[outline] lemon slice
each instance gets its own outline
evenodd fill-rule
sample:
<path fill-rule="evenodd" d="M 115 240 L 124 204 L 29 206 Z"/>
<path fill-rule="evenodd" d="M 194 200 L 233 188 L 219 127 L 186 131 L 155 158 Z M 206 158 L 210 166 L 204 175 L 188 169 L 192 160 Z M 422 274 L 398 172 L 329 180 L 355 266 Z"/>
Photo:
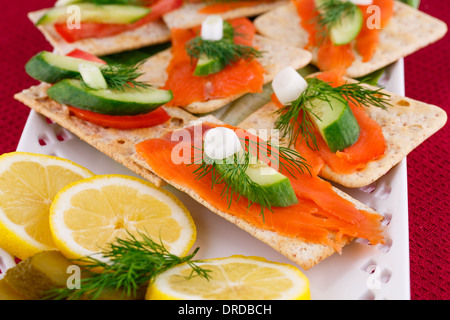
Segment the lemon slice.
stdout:
<path fill-rule="evenodd" d="M 310 300 L 309 280 L 300 270 L 291 265 L 268 261 L 264 258 L 239 256 L 235 255 L 230 257 L 205 260 L 196 263 L 198 267 L 209 270 L 209 279 L 197 276 L 189 277 L 192 269 L 186 264 L 181 264 L 168 270 L 157 276 L 154 282 L 147 290 L 146 299 L 151 300 L 306 300 Z"/>
<path fill-rule="evenodd" d="M 119 175 L 99 175 L 94 177 L 79 181 L 65 187 L 56 197 L 50 209 L 50 226 L 56 246 L 68 259 L 74 259 L 90 256 L 95 256 L 99 259 L 103 258 L 99 253 L 117 238 L 125 239 L 129 238 L 130 234 L 139 239 L 140 235 L 144 233 L 155 242 L 162 243 L 168 251 L 175 255 L 182 256 L 186 255 L 196 240 L 196 228 L 190 214 L 183 204 L 173 195 L 164 189 L 158 188 L 149 182 L 129 176 Z"/>
<path fill-rule="evenodd" d="M 75 181 L 89 177 L 93 175 L 90 171 L 68 160 L 56 157 L 23 152 L 13 152 L 0 155 L 0 246 L 11 254 L 24 259 L 40 251 L 55 249 L 48 221 L 50 206 L 56 194 L 65 186 Z"/>

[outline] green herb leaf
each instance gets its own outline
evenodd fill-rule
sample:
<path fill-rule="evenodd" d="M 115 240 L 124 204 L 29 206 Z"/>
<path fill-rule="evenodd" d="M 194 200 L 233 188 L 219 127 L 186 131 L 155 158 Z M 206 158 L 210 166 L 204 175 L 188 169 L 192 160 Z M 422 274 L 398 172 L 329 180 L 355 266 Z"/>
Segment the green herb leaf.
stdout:
<path fill-rule="evenodd" d="M 123 294 L 131 296 L 135 295 L 142 286 L 146 286 L 152 283 L 157 275 L 181 263 L 187 263 L 192 269 L 190 277 L 196 275 L 209 279 L 208 271 L 197 266 L 193 258 L 199 250 L 199 247 L 190 255 L 183 257 L 179 257 L 170 253 L 164 246 L 161 241 L 158 243 L 154 241 L 147 235 L 143 233 L 139 233 L 137 237 L 128 233 L 128 238 L 124 239 L 116 239 L 115 242 L 109 244 L 100 254 L 107 260 L 105 261 L 89 256 L 73 261 L 83 266 L 83 274 L 84 276 L 81 280 L 81 289 L 77 289 L 62 288 L 51 290 L 48 294 L 47 299 L 78 299 L 87 297 L 95 300 L 105 291 L 123 290 Z M 98 273 L 99 268 L 104 270 Z"/>
<path fill-rule="evenodd" d="M 293 145 L 300 139 L 304 139 L 309 147 L 314 150 L 318 150 L 317 140 L 314 131 L 314 126 L 311 121 L 311 117 L 315 117 L 320 120 L 320 119 L 314 112 L 314 105 L 310 102 L 314 99 L 328 102 L 332 110 L 332 106 L 328 98 L 329 96 L 342 97 L 342 102 L 348 104 L 349 101 L 359 106 L 373 106 L 385 109 L 390 105 L 388 98 L 390 95 L 382 91 L 382 88 L 373 89 L 367 86 L 363 85 L 363 82 L 347 83 L 337 87 L 333 87 L 328 83 L 314 77 L 308 80 L 308 86 L 304 92 L 293 102 L 277 110 L 276 113 L 278 117 L 275 123 L 275 128 L 279 129 L 281 136 L 289 138 L 289 145 Z"/>
<path fill-rule="evenodd" d="M 330 29 L 339 24 L 344 16 L 353 16 L 358 8 L 355 4 L 349 1 L 335 0 L 321 0 L 316 8 L 319 13 L 317 17 L 313 19 L 312 23 L 316 23 L 317 27 L 317 35 L 319 43 L 325 39 L 328 35 Z"/>
<path fill-rule="evenodd" d="M 100 67 L 101 72 L 108 86 L 108 90 L 123 91 L 127 88 L 132 88 L 137 90 L 153 87 L 149 84 L 138 80 L 135 80 L 144 74 L 138 70 L 145 61 L 141 61 L 134 65 L 114 64 L 110 64 L 104 65 Z M 89 87 L 84 81 L 83 82 L 83 86 Z"/>
<path fill-rule="evenodd" d="M 240 59 L 249 60 L 261 57 L 262 53 L 256 49 L 250 46 L 235 44 L 233 39 L 236 34 L 234 29 L 228 22 L 224 21 L 224 34 L 222 39 L 217 41 L 203 40 L 201 36 L 197 36 L 186 43 L 186 53 L 193 58 L 197 59 L 201 56 L 205 56 L 218 61 L 225 65 L 232 64 Z"/>
<path fill-rule="evenodd" d="M 233 201 L 238 201 L 244 194 L 248 201 L 248 207 L 256 203 L 260 205 L 261 209 L 260 214 L 264 217 L 264 210 L 272 211 L 271 205 L 268 195 L 262 191 L 258 184 L 251 180 L 246 171 L 250 164 L 255 164 L 258 160 L 268 164 L 274 159 L 278 158 L 278 163 L 280 168 L 279 172 L 282 173 L 285 171 L 294 176 L 296 172 L 304 173 L 309 171 L 309 166 L 297 151 L 284 147 L 272 144 L 270 141 L 255 141 L 240 138 L 242 147 L 241 152 L 235 154 L 230 158 L 219 161 L 210 159 L 202 152 L 196 154 L 202 157 L 201 161 L 195 159 L 194 164 L 202 162 L 194 172 L 198 180 L 210 174 L 212 179 L 211 184 L 211 189 L 216 185 L 223 185 L 221 196 L 227 199 L 229 208 Z"/>

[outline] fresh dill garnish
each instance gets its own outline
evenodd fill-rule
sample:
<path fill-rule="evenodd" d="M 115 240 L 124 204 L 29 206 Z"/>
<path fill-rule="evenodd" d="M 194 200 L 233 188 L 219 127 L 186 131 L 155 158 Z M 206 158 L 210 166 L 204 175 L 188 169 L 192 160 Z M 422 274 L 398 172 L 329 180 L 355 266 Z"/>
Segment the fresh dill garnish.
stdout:
<path fill-rule="evenodd" d="M 157 275 L 181 263 L 187 263 L 192 269 L 189 277 L 198 276 L 209 279 L 208 270 L 200 268 L 193 259 L 199 249 L 194 250 L 192 254 L 184 257 L 179 257 L 170 253 L 162 243 L 157 243 L 144 233 L 140 232 L 137 237 L 128 232 L 128 238 L 124 239 L 117 238 L 113 243 L 108 244 L 106 248 L 101 252 L 102 260 L 90 256 L 78 259 L 72 261 L 82 266 L 83 275 L 80 280 L 80 289 L 59 288 L 50 290 L 45 298 L 59 300 L 66 299 L 75 300 L 83 298 L 88 298 L 94 300 L 99 298 L 102 293 L 110 293 L 120 289 L 124 295 L 131 296 L 136 296 L 139 289 L 152 283 Z"/>
<path fill-rule="evenodd" d="M 330 97 L 337 99 L 348 105 L 351 102 L 358 106 L 373 106 L 385 109 L 390 105 L 388 98 L 390 95 L 382 91 L 382 88 L 373 89 L 363 85 L 363 81 L 354 83 L 345 82 L 345 84 L 335 87 L 331 86 L 328 82 L 323 81 L 315 77 L 307 79 L 308 83 L 306 90 L 302 92 L 298 98 L 289 104 L 284 106 L 276 111 L 278 117 L 275 123 L 275 128 L 279 130 L 282 137 L 287 137 L 289 140 L 289 145 L 293 145 L 300 138 L 305 140 L 308 146 L 312 149 L 317 150 L 318 146 L 311 117 L 315 117 L 320 120 L 319 116 L 314 113 L 314 106 L 313 101 L 316 100 L 326 101 L 332 110 L 332 105 L 330 101 Z"/>
<path fill-rule="evenodd" d="M 251 46 L 236 44 L 234 41 L 234 36 L 238 34 L 229 22 L 224 21 L 223 31 L 223 35 L 222 39 L 217 41 L 203 40 L 201 36 L 198 36 L 190 40 L 186 44 L 186 51 L 190 57 L 198 59 L 202 56 L 206 56 L 211 59 L 219 61 L 224 66 L 231 64 L 241 59 L 248 60 L 261 57 L 262 53 L 253 47 Z"/>
<path fill-rule="evenodd" d="M 141 61 L 134 65 L 113 64 L 109 64 L 101 66 L 100 70 L 107 84 L 109 90 L 118 91 L 123 91 L 127 88 L 133 88 L 137 90 L 149 88 L 153 85 L 140 81 L 136 80 L 144 73 L 139 72 L 140 67 L 146 61 Z M 84 81 L 82 83 L 84 86 L 90 88 Z"/>
<path fill-rule="evenodd" d="M 226 159 L 222 160 L 214 160 L 207 157 L 204 152 L 196 153 L 197 155 L 202 157 L 201 161 L 195 160 L 194 164 L 200 163 L 194 172 L 198 180 L 209 174 L 211 175 L 211 189 L 216 185 L 223 185 L 221 196 L 227 199 L 229 208 L 233 201 L 238 201 L 242 196 L 248 199 L 248 207 L 256 203 L 260 205 L 261 209 L 260 215 L 264 218 L 264 210 L 272 211 L 272 206 L 267 193 L 255 182 L 247 175 L 246 171 L 250 165 L 269 164 L 277 161 L 281 173 L 285 171 L 294 176 L 296 172 L 304 173 L 309 171 L 309 166 L 297 151 L 281 146 L 276 145 L 268 141 L 254 141 L 248 138 L 244 139 L 240 138 L 242 147 L 241 151 Z"/>
<path fill-rule="evenodd" d="M 341 23 L 343 17 L 347 16 L 351 17 L 355 14 L 358 7 L 353 3 L 349 1 L 335 0 L 321 0 L 316 8 L 319 13 L 313 20 L 312 22 L 315 23 L 318 30 L 317 34 L 319 42 L 326 38 L 328 36 L 329 30 Z"/>

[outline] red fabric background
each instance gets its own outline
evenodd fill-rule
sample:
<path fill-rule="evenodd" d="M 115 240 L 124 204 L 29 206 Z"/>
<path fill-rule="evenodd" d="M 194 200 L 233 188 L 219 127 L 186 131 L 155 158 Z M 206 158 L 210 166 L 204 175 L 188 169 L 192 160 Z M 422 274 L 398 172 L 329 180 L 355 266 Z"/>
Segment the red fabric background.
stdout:
<path fill-rule="evenodd" d="M 410 154 L 407 161 L 408 165 L 409 210 L 411 298 L 415 300 L 446 300 L 450 299 L 449 272 L 450 245 L 449 226 L 449 151 L 450 147 L 449 124 Z M 25 74 L 23 66 L 32 55 L 42 50 L 52 50 L 40 33 L 29 21 L 26 16 L 27 12 L 50 6 L 56 0 L 19 0 L 9 1 L 1 0 L 0 5 L 0 69 L 2 77 L 0 84 L 0 131 L 2 135 L 0 141 L 0 154 L 15 151 L 30 109 L 13 99 L 14 94 L 37 83 Z M 444 39 L 406 58 L 405 63 L 406 95 L 412 98 L 440 106 L 450 113 L 450 43 L 448 34 Z M 450 19 L 450 1 L 434 0 L 422 0 L 421 10 L 449 23 Z"/>

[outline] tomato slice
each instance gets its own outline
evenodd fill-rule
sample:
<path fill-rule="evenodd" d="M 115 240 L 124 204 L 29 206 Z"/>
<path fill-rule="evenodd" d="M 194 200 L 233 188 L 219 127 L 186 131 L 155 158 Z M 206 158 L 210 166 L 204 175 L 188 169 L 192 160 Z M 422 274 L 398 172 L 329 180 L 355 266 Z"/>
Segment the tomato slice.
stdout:
<path fill-rule="evenodd" d="M 172 117 L 162 108 L 156 109 L 149 113 L 135 116 L 119 116 L 105 115 L 69 106 L 70 112 L 77 117 L 97 125 L 124 130 L 148 127 L 152 127 L 163 123 L 167 121 Z M 83 59 L 84 60 L 106 64 L 106 62 L 96 56 L 78 49 L 76 49 L 66 55 L 76 58 Z"/>
<path fill-rule="evenodd" d="M 85 60 L 98 63 L 107 64 L 105 61 L 92 54 L 89 53 L 81 50 L 80 49 L 76 49 L 65 55 L 71 57 Z"/>
<path fill-rule="evenodd" d="M 135 29 L 146 24 L 157 20 L 161 18 L 161 16 L 182 6 L 184 0 L 158 0 L 149 6 L 152 10 L 147 16 L 134 23 L 125 25 L 121 24 L 112 24 L 90 23 L 85 22 L 81 24 L 79 29 L 69 29 L 66 23 L 58 23 L 54 25 L 57 32 L 64 40 L 70 43 L 89 38 L 101 38 L 111 36 L 130 30 Z"/>
<path fill-rule="evenodd" d="M 139 115 L 133 116 L 118 116 L 106 115 L 93 112 L 69 106 L 68 108 L 72 114 L 79 118 L 100 126 L 113 128 L 125 130 L 132 129 L 151 127 L 164 123 L 171 119 L 170 115 L 161 107 L 150 112 L 146 114 Z"/>

